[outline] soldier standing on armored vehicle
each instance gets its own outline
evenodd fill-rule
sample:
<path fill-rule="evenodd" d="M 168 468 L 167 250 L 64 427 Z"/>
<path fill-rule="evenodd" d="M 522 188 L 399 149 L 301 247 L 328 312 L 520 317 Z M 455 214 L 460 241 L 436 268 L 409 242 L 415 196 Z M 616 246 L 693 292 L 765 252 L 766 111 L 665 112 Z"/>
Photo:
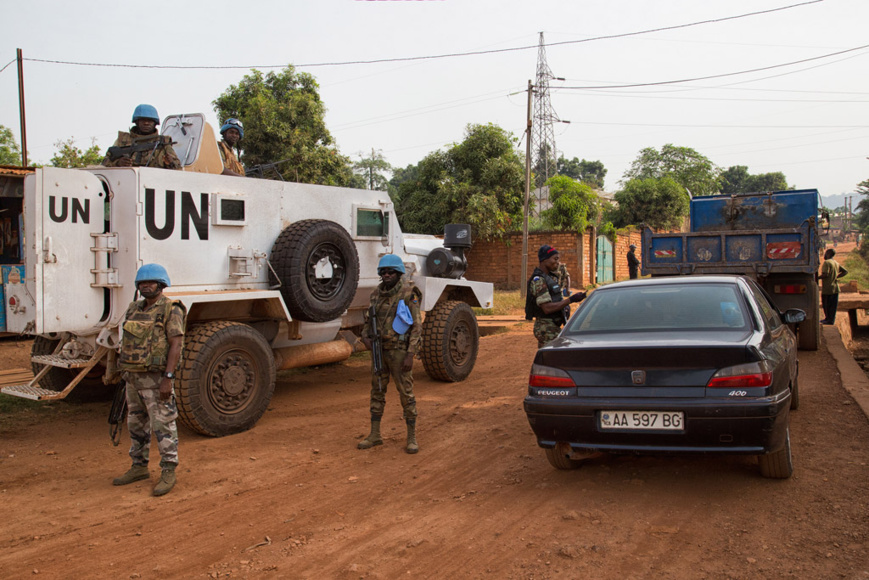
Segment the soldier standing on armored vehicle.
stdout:
<path fill-rule="evenodd" d="M 238 150 L 238 143 L 243 137 L 243 124 L 237 119 L 229 117 L 221 127 L 220 133 L 224 139 L 218 143 L 219 150 L 224 167 L 223 175 L 245 176 L 245 170 L 243 165 L 239 160 L 234 150 Z"/>
<path fill-rule="evenodd" d="M 147 104 L 139 104 L 134 111 L 132 119 L 134 125 L 129 132 L 119 132 L 118 137 L 103 160 L 102 165 L 110 167 L 150 167 L 170 169 L 181 169 L 181 163 L 172 146 L 172 139 L 157 132 L 156 127 L 160 122 L 159 116 L 155 107 Z"/>
<path fill-rule="evenodd" d="M 157 264 L 145 264 L 138 271 L 134 282 L 143 300 L 131 302 L 125 315 L 119 365 L 126 383 L 126 398 L 129 411 L 128 424 L 131 440 L 130 456 L 133 463 L 131 469 L 113 481 L 113 485 L 124 485 L 148 478 L 149 451 L 152 431 L 156 437 L 161 458 L 161 478 L 152 491 L 155 496 L 165 495 L 174 487 L 176 480 L 175 471 L 178 464 L 178 438 L 176 424 L 178 413 L 173 391 L 174 372 L 181 357 L 186 311 L 183 305 L 164 296 L 161 291 L 171 284 L 166 269 Z"/>
<path fill-rule="evenodd" d="M 370 397 L 371 433 L 356 446 L 360 449 L 368 449 L 383 443 L 380 433 L 380 425 L 386 401 L 385 390 L 391 375 L 395 381 L 407 427 L 406 453 L 414 454 L 419 451 L 415 431 L 417 412 L 413 389 L 413 360 L 420 347 L 422 330 L 420 307 L 421 294 L 412 281 L 402 278 L 406 271 L 402 258 L 393 254 L 386 254 L 379 262 L 377 271 L 382 281 L 371 294 L 370 309 L 366 312 L 362 335 L 363 343 L 374 353 L 375 341 L 380 340 L 382 347 L 382 370 L 378 374 L 373 356 L 372 361 L 372 387 Z"/>

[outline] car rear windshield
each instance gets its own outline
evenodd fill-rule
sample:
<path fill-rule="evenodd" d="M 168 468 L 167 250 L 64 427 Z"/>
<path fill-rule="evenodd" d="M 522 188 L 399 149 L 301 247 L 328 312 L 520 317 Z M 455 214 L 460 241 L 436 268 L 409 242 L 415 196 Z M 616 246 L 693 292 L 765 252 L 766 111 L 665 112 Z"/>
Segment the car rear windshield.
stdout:
<path fill-rule="evenodd" d="M 745 329 L 748 323 L 744 304 L 735 285 L 725 284 L 673 284 L 671 285 L 635 286 L 594 292 L 580 311 L 568 323 L 566 334 L 613 331 L 669 331 L 681 329 Z"/>

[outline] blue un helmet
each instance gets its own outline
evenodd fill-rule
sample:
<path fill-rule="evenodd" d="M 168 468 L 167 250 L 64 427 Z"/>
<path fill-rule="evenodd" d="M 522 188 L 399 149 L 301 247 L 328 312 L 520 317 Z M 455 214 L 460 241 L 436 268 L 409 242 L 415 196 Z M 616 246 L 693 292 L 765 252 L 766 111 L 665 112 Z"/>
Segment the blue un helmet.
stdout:
<path fill-rule="evenodd" d="M 132 121 L 134 123 L 139 119 L 150 119 L 154 120 L 156 125 L 159 125 L 160 119 L 157 111 L 154 106 L 147 104 L 140 104 L 135 109 L 133 114 Z"/>
<path fill-rule="evenodd" d="M 406 273 L 405 267 L 401 258 L 394 254 L 385 254 L 380 260 L 378 266 L 378 275 L 382 275 L 382 270 L 387 269 L 392 269 L 398 271 L 402 274 Z"/>
<path fill-rule="evenodd" d="M 243 125 L 238 119 L 234 118 L 228 118 L 220 128 L 220 134 L 224 135 L 226 131 L 233 128 L 238 130 L 240 139 L 243 139 L 244 135 Z"/>
<path fill-rule="evenodd" d="M 138 269 L 135 281 L 136 286 L 141 282 L 152 281 L 156 281 L 164 287 L 168 287 L 171 285 L 168 274 L 165 268 L 158 264 L 146 264 Z"/>

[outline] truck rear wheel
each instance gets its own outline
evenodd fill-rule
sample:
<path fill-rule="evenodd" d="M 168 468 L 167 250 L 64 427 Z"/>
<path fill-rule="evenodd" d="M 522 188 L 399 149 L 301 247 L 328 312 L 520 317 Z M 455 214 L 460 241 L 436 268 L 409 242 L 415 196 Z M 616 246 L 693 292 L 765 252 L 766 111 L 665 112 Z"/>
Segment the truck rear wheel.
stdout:
<path fill-rule="evenodd" d="M 455 301 L 445 301 L 437 304 L 431 312 L 427 313 L 423 326 L 422 339 L 422 358 L 424 367 L 428 375 L 435 380 L 450 382 L 464 381 L 473 369 L 476 360 L 479 344 L 479 332 L 475 315 L 467 303 Z"/>
<path fill-rule="evenodd" d="M 223 436 L 247 430 L 254 426 L 267 409 L 274 391 L 276 371 L 273 354 L 268 343 L 260 333 L 245 324 L 223 321 L 216 321 L 194 327 L 184 338 L 184 349 L 176 391 L 180 420 L 190 428 L 204 435 Z"/>
<path fill-rule="evenodd" d="M 818 301 L 818 291 L 817 284 L 813 284 L 809 286 L 809 291 L 815 298 L 811 307 L 811 312 L 806 312 L 807 316 L 806 320 L 798 325 L 798 349 L 802 350 L 817 351 L 819 346 L 820 326 L 820 309 Z"/>
<path fill-rule="evenodd" d="M 268 272 L 271 284 L 281 283 L 280 291 L 293 319 L 312 322 L 324 322 L 336 319 L 349 307 L 356 293 L 359 275 L 359 262 L 355 244 L 347 231 L 336 223 L 325 220 L 301 220 L 290 225 L 282 231 L 275 242 L 270 259 L 275 272 Z"/>

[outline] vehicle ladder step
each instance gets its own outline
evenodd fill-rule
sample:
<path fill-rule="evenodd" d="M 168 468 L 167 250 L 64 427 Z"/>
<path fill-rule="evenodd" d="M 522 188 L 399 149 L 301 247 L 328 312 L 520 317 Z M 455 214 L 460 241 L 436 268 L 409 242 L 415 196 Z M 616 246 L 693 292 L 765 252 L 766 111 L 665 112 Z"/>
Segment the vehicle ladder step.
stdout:
<path fill-rule="evenodd" d="M 31 361 L 34 363 L 56 367 L 71 369 L 74 368 L 82 368 L 88 365 L 92 358 L 79 358 L 71 359 L 55 354 L 50 354 L 48 355 L 35 355 L 31 357 Z"/>
<path fill-rule="evenodd" d="M 0 393 L 8 395 L 32 400 L 36 401 L 57 398 L 58 392 L 27 384 L 7 386 L 0 388 Z"/>

